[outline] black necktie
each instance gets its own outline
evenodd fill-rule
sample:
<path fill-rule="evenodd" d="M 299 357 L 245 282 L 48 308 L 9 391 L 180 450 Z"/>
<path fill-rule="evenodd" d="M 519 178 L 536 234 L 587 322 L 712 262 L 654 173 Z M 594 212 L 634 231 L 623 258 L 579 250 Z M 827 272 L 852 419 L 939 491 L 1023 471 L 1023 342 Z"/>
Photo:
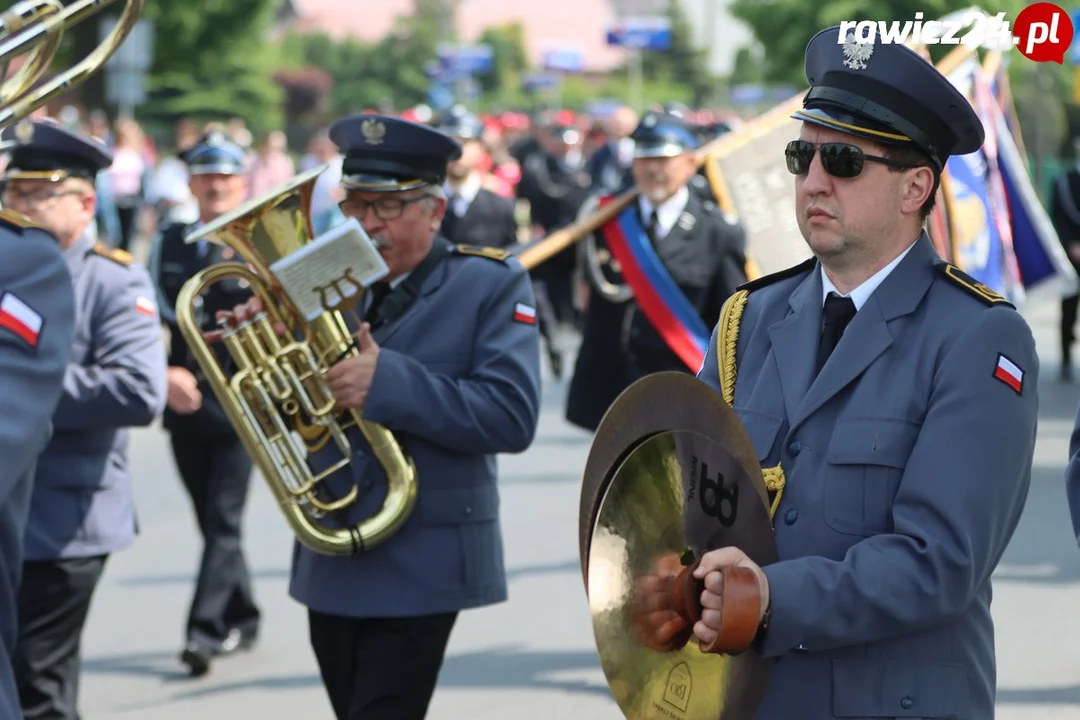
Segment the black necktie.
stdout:
<path fill-rule="evenodd" d="M 655 210 L 650 214 L 649 224 L 647 228 L 647 233 L 653 243 L 656 243 L 658 239 L 659 227 L 659 220 L 657 211 Z"/>
<path fill-rule="evenodd" d="M 831 292 L 825 300 L 823 311 L 823 326 L 817 356 L 817 373 L 819 373 L 830 355 L 838 343 L 846 327 L 857 312 L 851 297 L 843 297 Z"/>
<path fill-rule="evenodd" d="M 378 309 L 385 298 L 390 292 L 391 288 L 389 282 L 377 282 L 372 285 L 370 289 L 372 300 L 365 315 L 366 322 L 374 322 Z"/>

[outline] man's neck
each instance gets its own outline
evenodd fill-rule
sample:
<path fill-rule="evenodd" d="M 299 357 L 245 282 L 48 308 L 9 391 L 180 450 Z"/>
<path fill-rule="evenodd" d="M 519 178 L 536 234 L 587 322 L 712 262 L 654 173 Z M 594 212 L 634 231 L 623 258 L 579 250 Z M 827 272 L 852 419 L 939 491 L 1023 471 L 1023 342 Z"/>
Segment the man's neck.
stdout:
<path fill-rule="evenodd" d="M 854 260 L 849 263 L 837 262 L 832 258 L 822 261 L 822 266 L 829 279 L 840 293 L 846 295 L 867 281 L 891 263 L 915 243 L 921 235 L 921 230 L 913 235 L 904 235 L 888 245 L 889 250 L 881 252 L 871 260 L 864 261 Z"/>
<path fill-rule="evenodd" d="M 66 250 L 72 247 L 81 239 L 85 236 L 89 228 L 89 223 L 70 236 L 61 237 L 57 236 L 57 243 L 62 250 Z"/>
<path fill-rule="evenodd" d="M 457 178 L 449 176 L 447 178 L 447 184 L 453 192 L 458 192 L 476 175 L 475 171 L 472 171 L 462 176 Z"/>

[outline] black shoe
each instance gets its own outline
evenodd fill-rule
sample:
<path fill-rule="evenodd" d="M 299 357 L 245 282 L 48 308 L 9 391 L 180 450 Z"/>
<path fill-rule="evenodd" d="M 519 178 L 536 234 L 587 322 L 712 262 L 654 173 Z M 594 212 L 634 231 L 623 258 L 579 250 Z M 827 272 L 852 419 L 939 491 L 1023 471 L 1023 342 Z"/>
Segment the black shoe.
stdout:
<path fill-rule="evenodd" d="M 556 380 L 561 380 L 563 376 L 563 359 L 562 354 L 556 351 L 549 352 L 549 358 L 553 375 Z"/>
<path fill-rule="evenodd" d="M 227 655 L 237 652 L 251 650 L 255 645 L 257 641 L 257 634 L 254 632 L 244 632 L 237 628 L 232 628 L 226 637 L 220 644 L 216 650 L 216 654 Z"/>
<path fill-rule="evenodd" d="M 189 676 L 193 678 L 201 677 L 207 674 L 210 668 L 212 653 L 211 649 L 197 642 L 189 642 L 180 655 L 180 659 L 182 663 L 188 666 Z"/>
<path fill-rule="evenodd" d="M 1067 383 L 1071 382 L 1073 378 L 1073 374 L 1071 362 L 1064 362 L 1061 367 L 1060 376 L 1060 381 Z"/>

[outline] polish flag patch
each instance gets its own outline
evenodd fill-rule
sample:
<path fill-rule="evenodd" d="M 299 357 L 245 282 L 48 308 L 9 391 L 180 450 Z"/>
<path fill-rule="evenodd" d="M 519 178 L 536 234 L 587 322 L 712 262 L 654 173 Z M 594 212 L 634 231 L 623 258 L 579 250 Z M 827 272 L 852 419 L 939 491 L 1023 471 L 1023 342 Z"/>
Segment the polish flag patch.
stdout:
<path fill-rule="evenodd" d="M 139 296 L 136 300 L 135 305 L 136 311 L 144 315 L 152 317 L 157 316 L 157 304 L 152 300 L 144 296 Z"/>
<path fill-rule="evenodd" d="M 0 299 L 0 327 L 13 333 L 33 348 L 37 348 L 44 320 L 40 314 L 11 292 L 6 292 Z"/>
<path fill-rule="evenodd" d="M 517 322 L 533 325 L 536 324 L 536 309 L 523 303 L 517 303 L 515 306 L 513 319 Z"/>
<path fill-rule="evenodd" d="M 1024 372 L 1021 368 L 1005 356 L 999 353 L 996 366 L 993 373 L 993 377 L 1004 383 L 1019 395 L 1022 393 Z"/>

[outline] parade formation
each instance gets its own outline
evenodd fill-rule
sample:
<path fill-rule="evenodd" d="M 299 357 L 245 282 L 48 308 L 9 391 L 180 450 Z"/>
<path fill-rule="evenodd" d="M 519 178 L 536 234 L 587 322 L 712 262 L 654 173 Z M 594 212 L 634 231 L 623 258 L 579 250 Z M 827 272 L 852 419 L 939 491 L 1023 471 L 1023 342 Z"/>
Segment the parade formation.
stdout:
<path fill-rule="evenodd" d="M 454 711 L 439 699 L 454 647 L 528 588 L 515 586 L 513 552 L 554 543 L 576 549 L 573 611 L 540 588 L 528 602 L 568 628 L 587 615 L 587 662 L 553 660 L 545 672 L 593 670 L 609 716 L 640 720 L 829 720 L 841 718 L 1002 719 L 1000 642 L 1012 620 L 993 611 L 994 583 L 1034 496 L 1042 413 L 1061 399 L 1043 397 L 1049 374 L 1022 301 L 966 273 L 954 248 L 969 216 L 951 194 L 950 160 L 981 151 L 991 131 L 978 92 L 964 93 L 922 50 L 832 26 L 815 33 L 804 51 L 805 93 L 745 131 L 701 119 L 679 104 L 616 110 L 596 140 L 566 111 L 540 114 L 513 144 L 491 143 L 489 119 L 456 105 L 425 119 L 357 108 L 319 133 L 299 173 L 269 134 L 254 155 L 237 131 L 218 124 L 178 131 L 178 156 L 158 168 L 155 232 L 145 254 L 134 243 L 132 128 L 109 141 L 43 113 L 51 97 L 100 69 L 142 12 L 142 0 L 126 0 L 123 19 L 91 58 L 37 91 L 19 75 L 2 88 L 0 199 L 0 661 L 0 720 L 104 717 L 86 706 L 86 675 L 110 663 L 87 659 L 85 638 L 111 567 L 148 535 L 136 496 L 173 468 L 200 551 L 193 580 L 168 590 L 188 607 L 161 658 L 194 697 L 220 674 L 288 646 L 305 664 L 321 701 L 302 716 L 346 720 L 422 720 L 428 717 L 587 717 L 570 702 Z M 545 472 L 557 452 L 545 434 L 557 425 L 582 441 L 568 474 L 578 527 L 547 517 L 542 500 L 529 513 L 507 506 L 508 463 Z M 732 156 L 780 127 L 788 135 L 756 151 L 790 183 L 793 202 L 773 208 L 801 244 L 769 243 L 734 175 Z M 1080 268 L 1080 175 L 1057 180 L 1050 209 L 1022 208 L 1060 236 L 1047 263 Z M 49 64 L 45 25 L 80 21 L 88 7 L 4 20 L 12 46 Z M 1053 502 L 1072 511 L 1072 547 L 1080 530 L 1080 429 L 1074 429 Z M 273 548 L 243 529 L 253 507 L 273 512 L 288 541 Z M 1060 382 L 1070 381 L 1076 296 L 1062 299 Z M 116 717 L 164 717 L 165 709 L 114 697 Z M 280 626 L 282 597 L 302 612 L 302 644 Z M 141 622 L 134 607 L 127 619 L 111 610 L 108 632 L 122 637 Z M 469 683 L 506 672 L 514 657 L 473 668 Z M 283 569 L 279 584 L 260 584 L 259 556 Z M 510 626 L 543 621 L 518 615 L 492 621 Z M 223 707 L 221 718 L 266 713 Z M 189 715 L 214 713 L 212 696 Z"/>

